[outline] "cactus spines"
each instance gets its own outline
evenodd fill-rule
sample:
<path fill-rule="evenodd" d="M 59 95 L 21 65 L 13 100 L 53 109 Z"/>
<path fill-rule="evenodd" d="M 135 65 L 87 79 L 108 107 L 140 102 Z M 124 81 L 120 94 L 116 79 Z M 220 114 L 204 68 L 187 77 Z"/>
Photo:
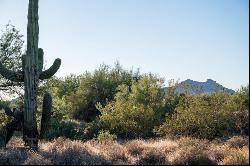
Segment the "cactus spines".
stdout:
<path fill-rule="evenodd" d="M 56 59 L 53 64 L 48 70 L 42 71 L 43 67 L 43 56 L 44 54 L 42 49 L 38 47 L 39 32 L 38 19 L 38 0 L 29 0 L 28 16 L 27 35 L 27 49 L 26 54 L 22 56 L 22 71 L 15 72 L 7 69 L 3 66 L 0 61 L 0 74 L 7 79 L 17 82 L 24 82 L 24 107 L 23 116 L 24 120 L 23 121 L 23 140 L 25 141 L 25 145 L 31 148 L 36 149 L 38 148 L 38 135 L 36 118 L 37 102 L 37 91 L 39 78 L 41 80 L 47 79 L 51 77 L 56 73 L 59 68 L 61 64 L 61 59 Z M 46 94 L 44 99 L 47 101 L 50 95 Z M 44 123 L 47 123 L 47 117 Z M 48 108 L 49 113 L 51 108 Z"/>
<path fill-rule="evenodd" d="M 46 137 L 46 131 L 47 133 L 50 127 L 50 120 L 51 114 L 52 102 L 52 98 L 50 94 L 48 93 L 47 92 L 44 96 L 43 101 L 43 106 L 42 115 L 41 124 L 40 135 L 40 139 L 45 139 Z"/>

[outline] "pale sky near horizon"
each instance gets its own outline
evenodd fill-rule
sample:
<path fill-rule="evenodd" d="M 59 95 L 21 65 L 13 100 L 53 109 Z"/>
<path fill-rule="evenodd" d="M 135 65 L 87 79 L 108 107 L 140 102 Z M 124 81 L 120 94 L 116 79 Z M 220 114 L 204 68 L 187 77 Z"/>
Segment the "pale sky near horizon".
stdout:
<path fill-rule="evenodd" d="M 237 89 L 242 85 L 247 85 L 249 81 L 249 0 L 39 0 L 39 26 L 40 30 L 39 43 L 39 47 L 43 48 L 45 53 L 45 59 L 49 68 L 55 58 L 62 58 L 62 65 L 56 76 L 65 76 L 71 73 L 78 74 L 96 69 L 103 63 L 112 66 L 117 59 L 125 69 L 139 68 L 142 73 L 152 72 L 168 80 L 173 79 L 182 81 L 188 79 L 204 82 L 209 78 L 215 80 L 219 83 L 228 88 Z M 10 21 L 23 35 L 26 41 L 26 35 L 28 0 L 0 0 L 0 30 L 3 30 L 5 25 Z"/>

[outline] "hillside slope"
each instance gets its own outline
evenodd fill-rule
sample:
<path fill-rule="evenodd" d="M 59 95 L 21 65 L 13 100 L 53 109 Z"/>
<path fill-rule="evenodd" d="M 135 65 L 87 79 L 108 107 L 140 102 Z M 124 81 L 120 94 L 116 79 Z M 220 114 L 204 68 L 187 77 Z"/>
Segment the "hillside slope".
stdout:
<path fill-rule="evenodd" d="M 234 92 L 234 90 L 227 88 L 223 86 L 215 81 L 211 79 L 207 79 L 207 81 L 205 82 L 200 82 L 189 79 L 186 80 L 180 83 L 176 86 L 176 93 L 184 93 L 190 95 L 203 94 L 201 93 L 209 94 L 217 92 L 225 92 L 231 94 L 235 93 Z M 167 91 L 167 88 L 166 89 Z"/>

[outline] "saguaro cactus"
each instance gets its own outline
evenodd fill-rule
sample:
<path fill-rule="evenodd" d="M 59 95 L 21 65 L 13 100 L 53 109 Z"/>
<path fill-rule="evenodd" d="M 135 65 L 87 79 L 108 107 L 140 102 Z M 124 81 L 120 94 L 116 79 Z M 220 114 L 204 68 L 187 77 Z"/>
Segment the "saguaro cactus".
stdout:
<path fill-rule="evenodd" d="M 42 71 L 43 67 L 43 56 L 44 54 L 42 49 L 38 48 L 39 33 L 38 18 L 38 0 L 29 0 L 28 18 L 27 33 L 27 49 L 26 54 L 22 56 L 22 71 L 17 71 L 17 72 L 9 70 L 4 67 L 0 61 L 0 74 L 7 79 L 17 82 L 24 82 L 24 108 L 23 119 L 24 117 L 23 126 L 23 140 L 25 141 L 25 145 L 36 149 L 38 146 L 38 135 L 36 118 L 37 102 L 37 91 L 39 78 L 41 80 L 47 79 L 51 77 L 56 73 L 59 68 L 61 64 L 61 59 L 56 59 L 53 64 L 48 70 Z"/>

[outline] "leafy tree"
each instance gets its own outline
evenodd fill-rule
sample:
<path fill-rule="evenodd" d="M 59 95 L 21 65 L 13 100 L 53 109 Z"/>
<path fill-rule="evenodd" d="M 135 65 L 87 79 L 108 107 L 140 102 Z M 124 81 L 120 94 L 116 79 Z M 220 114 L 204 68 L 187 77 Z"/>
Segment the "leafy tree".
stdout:
<path fill-rule="evenodd" d="M 21 62 L 22 50 L 24 42 L 23 37 L 18 30 L 14 26 L 9 23 L 9 24 L 6 25 L 5 29 L 2 33 L 0 37 L 0 61 L 8 68 L 14 71 L 21 70 Z M 10 81 L 7 80 L 0 75 L 0 90 L 5 94 L 0 94 L 1 95 L 8 95 L 10 94 L 21 95 L 22 83 L 18 83 Z"/>
<path fill-rule="evenodd" d="M 109 101 L 112 101 L 117 91 L 117 87 L 122 84 L 128 85 L 130 87 L 133 79 L 136 81 L 140 79 L 139 72 L 133 72 L 132 70 L 128 71 L 123 69 L 119 63 L 116 63 L 115 67 L 111 68 L 106 65 L 102 65 L 96 70 L 92 73 L 87 72 L 80 76 L 80 84 L 75 94 L 71 94 L 72 110 L 73 110 L 72 114 L 75 119 L 83 120 L 87 122 L 93 121 L 99 114 L 100 116 L 100 111 L 96 107 L 96 103 L 100 103 L 105 106 Z"/>

